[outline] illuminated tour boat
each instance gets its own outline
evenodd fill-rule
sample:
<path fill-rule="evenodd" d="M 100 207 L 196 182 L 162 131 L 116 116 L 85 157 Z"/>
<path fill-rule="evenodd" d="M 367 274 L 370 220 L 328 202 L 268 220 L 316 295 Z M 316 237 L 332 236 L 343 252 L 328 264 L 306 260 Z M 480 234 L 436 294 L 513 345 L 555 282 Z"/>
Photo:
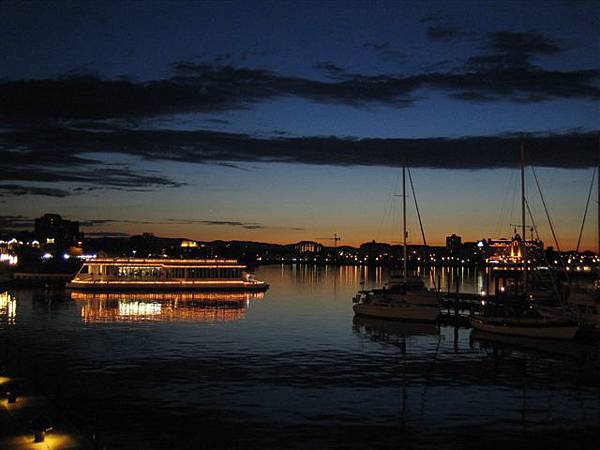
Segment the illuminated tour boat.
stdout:
<path fill-rule="evenodd" d="M 267 283 L 255 279 L 253 275 L 246 271 L 246 266 L 234 260 L 218 259 L 147 259 L 125 258 L 97 258 L 86 261 L 72 280 L 67 284 L 67 288 L 83 290 L 195 290 L 218 291 L 266 291 L 269 287 Z"/>

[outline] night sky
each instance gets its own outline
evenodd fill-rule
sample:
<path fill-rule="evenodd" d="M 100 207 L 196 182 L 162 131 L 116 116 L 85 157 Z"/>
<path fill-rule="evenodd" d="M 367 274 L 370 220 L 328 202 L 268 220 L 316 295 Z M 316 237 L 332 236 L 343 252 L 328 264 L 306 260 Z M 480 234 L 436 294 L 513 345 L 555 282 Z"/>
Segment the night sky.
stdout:
<path fill-rule="evenodd" d="M 410 165 L 429 242 L 442 244 L 447 234 L 457 233 L 467 240 L 508 236 L 520 219 L 518 166 L 520 141 L 525 142 L 528 162 L 534 164 L 564 250 L 575 245 L 598 152 L 600 128 L 600 1 L 283 2 L 1 2 L 0 7 L 0 228 L 30 227 L 31 218 L 51 211 L 82 222 L 88 235 L 152 232 L 158 235 L 199 239 L 238 239 L 286 243 L 340 234 L 343 244 L 398 240 L 400 168 L 405 160 Z M 552 244 L 532 174 L 528 172 L 528 198 L 543 239 Z M 595 248 L 595 210 L 586 224 L 585 246 Z M 410 201 L 411 241 L 420 242 Z"/>

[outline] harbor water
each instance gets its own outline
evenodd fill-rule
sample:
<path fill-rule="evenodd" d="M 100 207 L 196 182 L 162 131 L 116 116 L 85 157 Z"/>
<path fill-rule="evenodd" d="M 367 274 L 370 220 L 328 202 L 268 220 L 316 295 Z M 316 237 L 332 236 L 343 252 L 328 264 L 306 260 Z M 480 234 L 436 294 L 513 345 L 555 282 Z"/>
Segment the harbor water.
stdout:
<path fill-rule="evenodd" d="M 264 295 L 214 294 L 74 294 L 58 289 L 14 289 L 0 295 L 0 355 L 17 374 L 32 380 L 81 431 L 95 437 L 99 448 L 115 449 L 260 448 L 315 448 L 497 448 L 526 443 L 533 448 L 596 448 L 600 434 L 600 346 L 592 342 L 546 342 L 490 336 L 462 327 L 358 319 L 353 316 L 351 299 L 357 290 L 381 285 L 387 277 L 384 269 L 358 267 L 276 266 L 259 267 L 255 275 L 272 286 Z M 461 291 L 479 292 L 484 284 L 482 273 L 467 268 L 461 270 Z M 442 290 L 454 283 L 442 269 L 439 278 Z"/>

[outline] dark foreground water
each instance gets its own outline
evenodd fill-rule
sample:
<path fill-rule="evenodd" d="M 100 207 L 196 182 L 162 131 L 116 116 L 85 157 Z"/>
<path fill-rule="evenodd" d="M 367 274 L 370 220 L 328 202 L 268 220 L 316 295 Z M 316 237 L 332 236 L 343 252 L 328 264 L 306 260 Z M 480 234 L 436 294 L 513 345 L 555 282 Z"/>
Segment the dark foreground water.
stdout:
<path fill-rule="evenodd" d="M 83 432 L 96 433 L 100 443 L 110 449 L 197 448 L 342 448 L 501 448 L 526 443 L 532 448 L 597 448 L 600 444 L 600 353 L 598 345 L 579 343 L 549 343 L 506 338 L 502 341 L 462 328 L 353 319 L 351 298 L 356 290 L 381 283 L 386 273 L 353 267 L 332 268 L 273 266 L 260 268 L 256 275 L 272 285 L 263 297 L 242 296 L 133 294 L 85 296 L 45 290 L 16 290 L 0 295 L 0 355 L 22 374 L 33 380 Z M 464 272 L 464 289 L 479 290 L 483 279 L 477 273 Z"/>

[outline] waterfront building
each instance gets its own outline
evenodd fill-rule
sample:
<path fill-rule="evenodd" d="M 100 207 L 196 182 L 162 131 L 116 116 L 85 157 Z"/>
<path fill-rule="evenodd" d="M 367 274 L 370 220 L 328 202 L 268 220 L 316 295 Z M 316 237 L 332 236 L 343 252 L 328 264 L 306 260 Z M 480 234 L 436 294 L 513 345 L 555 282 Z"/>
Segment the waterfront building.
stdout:
<path fill-rule="evenodd" d="M 43 244 L 53 244 L 59 247 L 80 244 L 83 239 L 83 234 L 79 230 L 79 222 L 63 219 L 59 214 L 44 214 L 43 216 L 35 219 L 35 226 L 34 231 L 37 239 Z"/>
<path fill-rule="evenodd" d="M 323 248 L 322 244 L 312 241 L 301 241 L 293 245 L 294 252 L 298 255 L 313 255 L 322 253 Z"/>
<path fill-rule="evenodd" d="M 462 238 L 455 234 L 450 235 L 452 236 L 447 236 L 446 239 L 446 249 L 448 253 L 452 256 L 458 255 L 460 253 L 462 246 Z"/>
<path fill-rule="evenodd" d="M 543 260 L 544 256 L 544 251 L 543 242 L 538 240 L 523 240 L 519 234 L 515 234 L 513 238 L 509 239 L 499 239 L 495 240 L 489 239 L 481 246 L 485 250 L 486 258 L 486 262 L 490 265 L 496 267 L 512 267 L 517 268 L 522 267 L 525 262 L 528 264 L 535 264 Z M 527 262 L 523 257 L 526 256 Z"/>

